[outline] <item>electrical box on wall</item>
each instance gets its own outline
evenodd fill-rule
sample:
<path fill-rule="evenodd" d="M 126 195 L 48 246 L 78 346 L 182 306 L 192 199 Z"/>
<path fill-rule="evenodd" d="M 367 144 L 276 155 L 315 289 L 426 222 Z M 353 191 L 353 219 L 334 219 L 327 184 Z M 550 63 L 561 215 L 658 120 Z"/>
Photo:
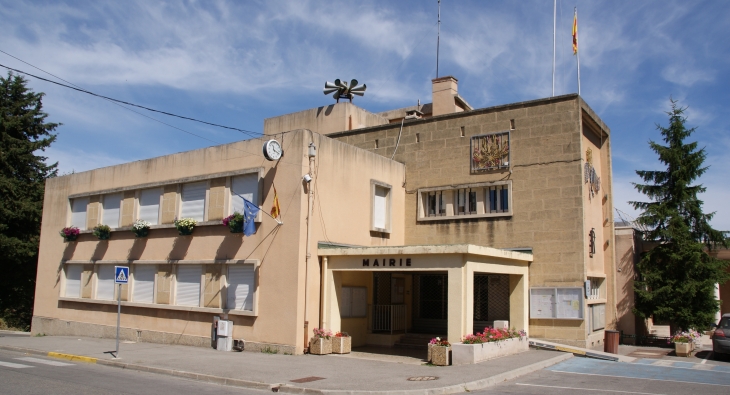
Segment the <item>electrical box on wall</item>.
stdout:
<path fill-rule="evenodd" d="M 231 337 L 232 335 L 233 323 L 232 321 L 223 320 L 219 320 L 218 322 L 217 335 L 223 337 Z"/>

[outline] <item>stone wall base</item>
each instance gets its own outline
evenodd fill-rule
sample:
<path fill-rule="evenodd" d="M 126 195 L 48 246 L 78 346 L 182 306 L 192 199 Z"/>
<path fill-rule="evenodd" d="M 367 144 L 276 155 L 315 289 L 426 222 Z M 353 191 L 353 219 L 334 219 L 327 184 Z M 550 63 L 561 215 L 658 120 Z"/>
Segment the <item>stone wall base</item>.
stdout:
<path fill-rule="evenodd" d="M 77 336 L 116 339 L 116 326 L 112 326 L 62 320 L 53 318 L 33 316 L 31 326 L 31 336 L 41 334 L 55 336 Z M 181 345 L 210 348 L 214 348 L 210 337 L 204 337 L 124 327 L 120 327 L 120 341 L 128 341 L 152 343 Z M 244 341 L 244 351 L 259 352 L 267 352 L 283 354 L 295 354 L 296 346 L 248 341 Z"/>

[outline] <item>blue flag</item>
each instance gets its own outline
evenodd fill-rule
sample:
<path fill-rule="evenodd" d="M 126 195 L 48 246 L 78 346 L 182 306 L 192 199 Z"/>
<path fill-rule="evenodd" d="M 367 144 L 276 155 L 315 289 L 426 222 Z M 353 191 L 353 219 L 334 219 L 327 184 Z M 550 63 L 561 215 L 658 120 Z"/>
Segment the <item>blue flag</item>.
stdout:
<path fill-rule="evenodd" d="M 243 232 L 245 236 L 250 236 L 256 232 L 255 219 L 260 209 L 255 205 L 249 201 L 243 198 L 244 202 L 244 209 L 243 218 L 244 216 Z"/>

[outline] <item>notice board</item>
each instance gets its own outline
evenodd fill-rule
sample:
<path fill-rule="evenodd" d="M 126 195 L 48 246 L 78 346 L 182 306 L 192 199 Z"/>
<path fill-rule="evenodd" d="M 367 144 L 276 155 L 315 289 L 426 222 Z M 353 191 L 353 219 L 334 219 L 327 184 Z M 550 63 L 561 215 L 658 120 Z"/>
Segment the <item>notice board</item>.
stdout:
<path fill-rule="evenodd" d="M 583 293 L 583 288 L 579 287 L 567 287 L 563 288 L 557 287 L 543 287 L 539 288 L 530 288 L 530 318 L 539 319 L 583 319 L 584 302 Z"/>

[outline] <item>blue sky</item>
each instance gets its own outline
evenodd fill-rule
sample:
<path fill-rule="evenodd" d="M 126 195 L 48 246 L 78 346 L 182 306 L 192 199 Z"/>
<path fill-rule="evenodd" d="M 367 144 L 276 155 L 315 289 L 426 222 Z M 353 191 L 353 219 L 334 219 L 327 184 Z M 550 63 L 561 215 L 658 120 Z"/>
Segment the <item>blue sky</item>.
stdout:
<path fill-rule="evenodd" d="M 430 101 L 431 79 L 435 77 L 436 1 L 189 1 L 185 2 L 111 1 L 0 1 L 0 50 L 93 92 L 163 110 L 261 133 L 264 118 L 332 103 L 320 90 L 326 80 L 355 78 L 368 85 L 368 92 L 354 103 L 374 112 Z M 717 211 L 713 226 L 730 231 L 728 170 L 730 166 L 730 20 L 730 3 L 723 1 L 562 1 L 558 1 L 556 95 L 577 92 L 575 59 L 570 45 L 573 7 L 578 6 L 581 60 L 581 95 L 611 128 L 615 207 L 635 217 L 637 213 L 625 202 L 644 199 L 634 191 L 631 182 L 639 181 L 633 170 L 662 168 L 646 142 L 661 139 L 655 124 L 666 125 L 670 96 L 687 106 L 688 125 L 698 127 L 693 137 L 707 150 L 709 170 L 699 181 L 708 188 L 703 196 L 705 212 Z M 440 75 L 453 75 L 459 79 L 459 93 L 475 108 L 549 97 L 552 93 L 552 65 L 553 1 L 442 1 Z M 243 134 L 137 110 L 153 118 L 207 139 L 201 139 L 108 102 L 31 78 L 30 87 L 46 93 L 43 106 L 53 122 L 62 122 L 57 141 L 47 152 L 50 161 L 58 161 L 61 173 L 85 170 L 248 138 Z M 52 77 L 0 52 L 0 63 L 48 78 Z"/>

